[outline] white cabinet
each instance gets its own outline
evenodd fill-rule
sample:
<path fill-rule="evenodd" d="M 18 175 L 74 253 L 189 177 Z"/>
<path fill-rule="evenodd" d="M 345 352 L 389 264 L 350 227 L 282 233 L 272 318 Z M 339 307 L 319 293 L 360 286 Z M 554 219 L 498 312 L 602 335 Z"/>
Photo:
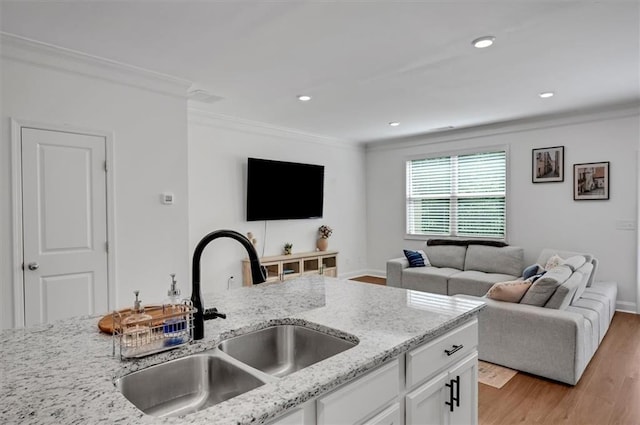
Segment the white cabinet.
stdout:
<path fill-rule="evenodd" d="M 477 382 L 477 354 L 474 353 L 453 366 L 449 371 L 442 372 L 406 396 L 406 425 L 477 425 L 477 405 L 478 401 Z"/>
<path fill-rule="evenodd" d="M 269 424 L 274 425 L 305 425 L 304 418 L 304 411 L 301 407 L 276 419 Z"/>
<path fill-rule="evenodd" d="M 319 398 L 317 402 L 317 425 L 355 424 L 360 422 L 390 402 L 397 400 L 400 392 L 400 373 L 399 360 L 398 359 L 342 387 L 326 396 Z"/>
<path fill-rule="evenodd" d="M 399 402 L 398 404 L 397 402 L 373 418 L 365 422 L 363 425 L 399 425 L 403 424 Z"/>
<path fill-rule="evenodd" d="M 384 365 L 344 385 L 329 393 L 298 407 L 303 412 L 278 418 L 271 424 L 333 425 L 477 425 L 478 384 L 477 379 L 477 319 L 473 319 L 441 336 L 391 360 Z"/>
<path fill-rule="evenodd" d="M 260 262 L 266 271 L 267 282 L 282 281 L 299 277 L 303 275 L 315 274 L 319 274 L 332 277 L 337 277 L 338 273 L 337 263 L 338 251 L 314 251 L 316 252 L 299 253 L 266 257 L 260 258 Z M 246 258 L 242 261 L 243 273 L 243 286 L 253 286 L 250 264 L 250 260 Z"/>
<path fill-rule="evenodd" d="M 428 382 L 406 396 L 406 424 L 427 424 L 432 425 L 445 423 L 445 415 L 447 406 L 445 404 L 448 392 L 446 386 L 448 375 L 446 372 L 437 376 Z"/>
<path fill-rule="evenodd" d="M 406 382 L 408 393 L 405 399 L 406 418 L 405 425 L 427 424 L 432 425 L 477 425 L 478 388 L 477 379 L 477 349 L 478 331 L 477 320 L 475 319 L 442 336 L 408 352 L 406 356 Z"/>

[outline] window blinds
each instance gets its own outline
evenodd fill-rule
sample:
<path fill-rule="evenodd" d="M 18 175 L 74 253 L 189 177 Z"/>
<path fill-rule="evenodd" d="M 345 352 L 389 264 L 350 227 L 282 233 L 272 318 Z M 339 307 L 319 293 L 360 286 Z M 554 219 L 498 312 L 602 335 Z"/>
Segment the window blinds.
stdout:
<path fill-rule="evenodd" d="M 406 208 L 407 214 L 407 233 L 411 235 L 437 235 L 479 237 L 504 238 L 506 221 L 506 151 L 498 151 L 441 157 L 409 160 L 406 164 L 407 182 Z"/>

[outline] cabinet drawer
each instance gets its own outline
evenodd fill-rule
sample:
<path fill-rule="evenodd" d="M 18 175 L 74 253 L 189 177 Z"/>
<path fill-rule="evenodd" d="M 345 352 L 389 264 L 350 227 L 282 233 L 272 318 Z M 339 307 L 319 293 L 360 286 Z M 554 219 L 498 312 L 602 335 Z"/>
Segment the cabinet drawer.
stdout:
<path fill-rule="evenodd" d="M 400 379 L 399 362 L 397 359 L 388 364 L 368 374 L 322 398 L 317 400 L 317 425 L 353 424 L 362 420 L 375 411 L 398 396 L 400 389 Z"/>
<path fill-rule="evenodd" d="M 477 318 L 470 322 L 426 344 L 411 351 L 406 354 L 406 378 L 407 388 L 411 388 L 427 379 L 439 371 L 451 364 L 461 359 L 477 349 L 478 337 L 478 331 Z"/>

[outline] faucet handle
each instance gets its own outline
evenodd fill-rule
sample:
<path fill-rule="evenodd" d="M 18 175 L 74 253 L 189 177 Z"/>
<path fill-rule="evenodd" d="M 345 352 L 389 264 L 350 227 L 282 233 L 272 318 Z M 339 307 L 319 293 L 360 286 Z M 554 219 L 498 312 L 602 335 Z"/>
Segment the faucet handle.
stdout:
<path fill-rule="evenodd" d="M 204 318 L 204 320 L 209 320 L 214 319 L 218 317 L 224 319 L 226 319 L 226 314 L 218 312 L 217 308 L 213 307 L 214 308 L 205 309 L 203 314 Z"/>

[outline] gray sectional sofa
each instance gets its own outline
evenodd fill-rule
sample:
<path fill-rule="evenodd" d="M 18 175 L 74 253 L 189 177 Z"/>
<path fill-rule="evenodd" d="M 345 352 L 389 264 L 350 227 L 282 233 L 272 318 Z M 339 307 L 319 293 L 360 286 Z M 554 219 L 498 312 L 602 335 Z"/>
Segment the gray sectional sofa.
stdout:
<path fill-rule="evenodd" d="M 409 261 L 404 257 L 387 260 L 387 285 L 422 291 L 447 295 L 464 294 L 482 296 L 489 290 L 494 283 L 513 280 L 520 276 L 524 268 L 524 250 L 518 247 L 481 241 L 467 241 L 429 240 L 423 249 L 431 265 L 426 267 L 409 267 Z"/>
<path fill-rule="evenodd" d="M 552 255 L 557 255 L 564 259 L 577 260 L 552 269 L 545 274 L 546 279 L 536 286 L 531 286 L 520 302 L 506 302 L 488 298 L 486 292 L 495 282 L 510 281 L 518 278 L 521 273 L 494 273 L 508 270 L 507 264 L 517 264 L 516 249 L 510 250 L 494 247 L 483 247 L 482 253 L 490 256 L 488 248 L 493 248 L 494 259 L 487 258 L 485 266 L 475 263 L 477 249 L 468 244 L 465 256 L 471 253 L 473 261 L 467 263 L 466 258 L 461 269 L 433 266 L 442 260 L 436 253 L 431 267 L 419 267 L 420 271 L 399 267 L 402 259 L 389 260 L 387 264 L 388 285 L 452 295 L 463 298 L 485 301 L 486 307 L 479 313 L 479 359 L 572 385 L 577 383 L 606 333 L 614 314 L 617 295 L 617 284 L 613 282 L 595 282 L 594 278 L 598 263 L 592 255 L 544 248 L 536 262 L 544 266 Z M 426 246 L 425 252 L 430 260 L 429 252 L 449 250 L 450 255 L 454 250 Z"/>

